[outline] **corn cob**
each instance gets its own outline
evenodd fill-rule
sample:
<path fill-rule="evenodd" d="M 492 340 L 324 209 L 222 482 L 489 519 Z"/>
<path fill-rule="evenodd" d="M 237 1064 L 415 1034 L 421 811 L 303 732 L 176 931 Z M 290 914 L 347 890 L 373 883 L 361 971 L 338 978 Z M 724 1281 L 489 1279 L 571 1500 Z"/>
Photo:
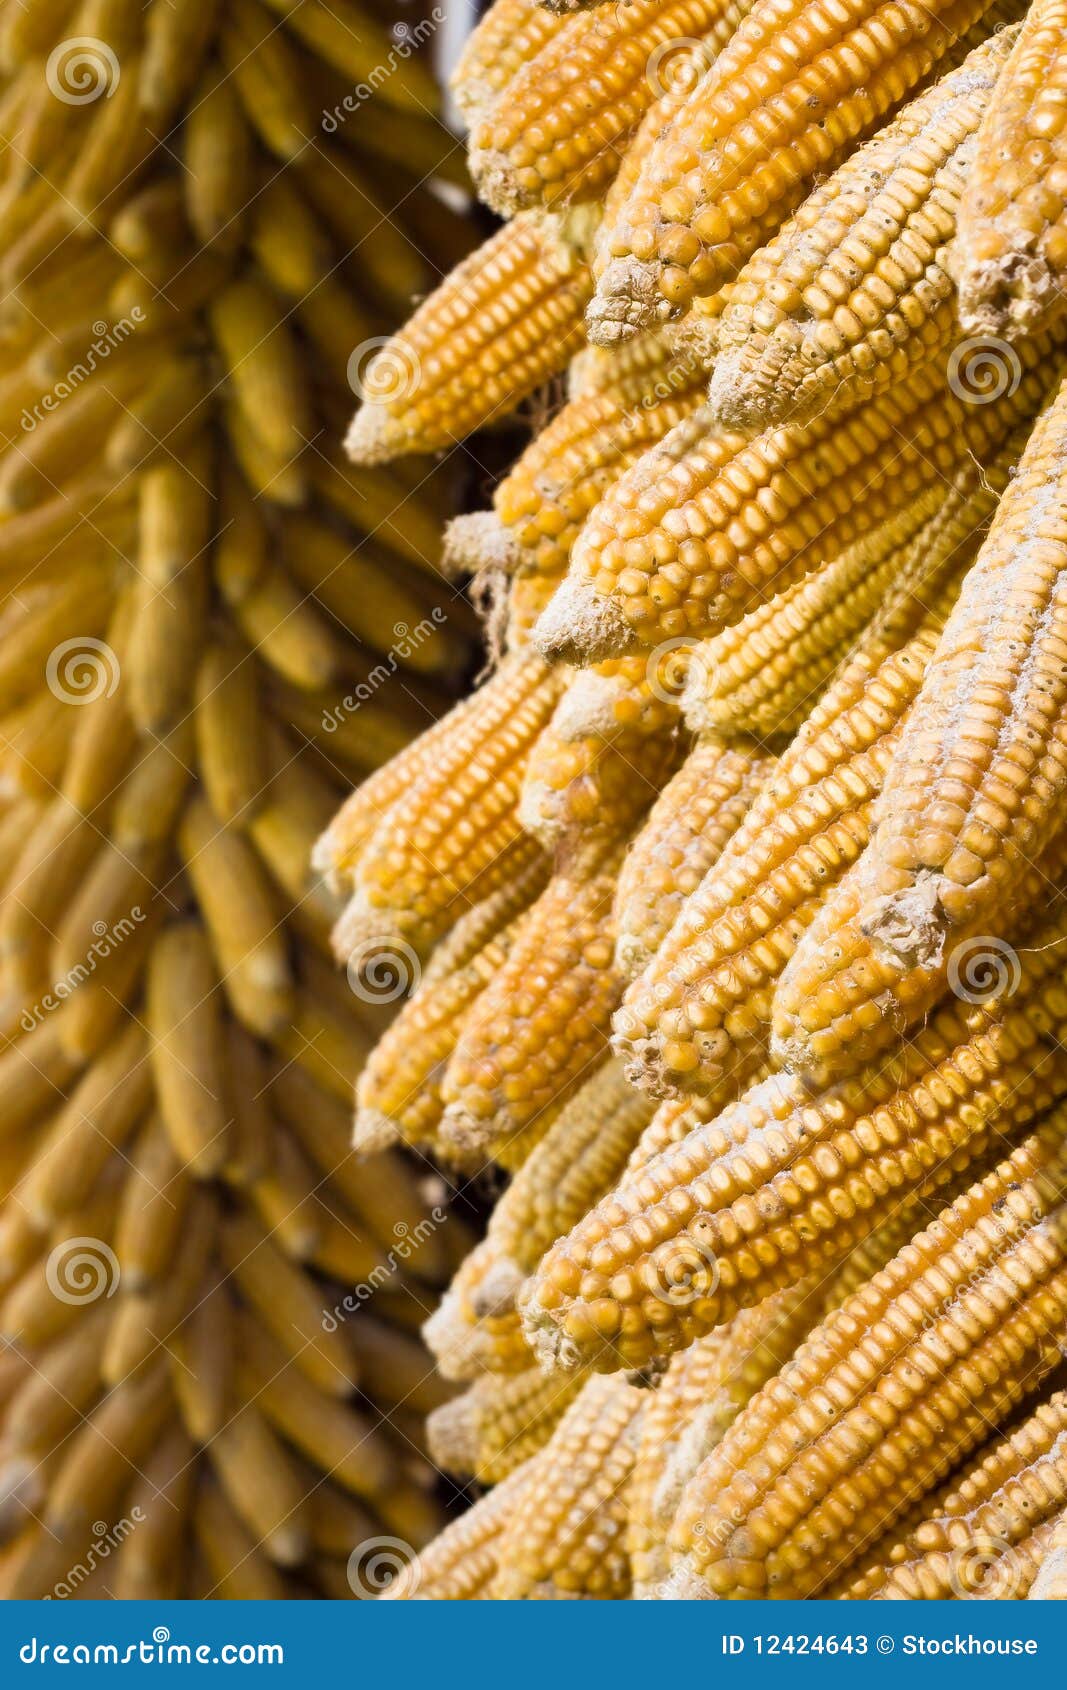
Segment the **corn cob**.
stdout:
<path fill-rule="evenodd" d="M 350 456 L 359 464 L 376 464 L 405 453 L 435 451 L 454 444 L 476 428 L 513 410 L 533 389 L 564 366 L 583 340 L 582 313 L 592 285 L 582 251 L 592 213 L 581 212 L 561 221 L 526 215 L 508 224 L 471 256 L 422 304 L 403 332 L 381 349 L 357 379 L 362 402 L 345 443 Z"/>
<path fill-rule="evenodd" d="M 973 1186 L 812 1334 L 794 1358 L 746 1409 L 684 1494 L 671 1541 L 679 1560 L 669 1586 L 673 1594 L 752 1596 L 768 1591 L 808 1595 L 847 1565 L 871 1534 L 898 1517 L 1050 1372 L 1058 1359 L 1067 1281 L 1062 1197 L 1063 1153 L 1060 1125 L 1056 1120 L 1024 1141 L 995 1171 Z"/>
<path fill-rule="evenodd" d="M 924 1502 L 921 1522 L 894 1534 L 872 1551 L 873 1566 L 850 1576 L 842 1592 L 878 1599 L 944 1599 L 991 1595 L 1025 1597 L 1036 1569 L 1028 1564 L 1027 1541 L 1041 1527 L 1052 1523 L 1067 1499 L 1067 1399 L 1058 1392 L 1036 1408 L 1015 1430 L 982 1451 L 936 1495 Z"/>
<path fill-rule="evenodd" d="M 1038 339 L 1019 349 L 1023 373 L 1012 391 L 991 405 L 974 407 L 946 390 L 944 357 L 843 419 L 822 418 L 803 426 L 769 430 L 750 442 L 735 434 L 711 432 L 705 411 L 685 421 L 620 479 L 593 513 L 574 548 L 568 581 L 542 619 L 537 641 L 545 656 L 587 663 L 639 644 L 703 637 L 735 622 L 770 593 L 779 591 L 835 555 L 873 525 L 897 518 L 925 488 L 953 478 L 971 449 L 980 462 L 993 455 L 1013 428 L 1036 409 L 1048 381 L 1040 366 L 1050 347 Z"/>
<path fill-rule="evenodd" d="M 468 37 L 450 78 L 449 85 L 454 99 L 469 129 L 473 129 L 486 116 L 516 74 L 537 57 L 543 47 L 560 33 L 561 23 L 537 0 L 495 0 Z"/>
<path fill-rule="evenodd" d="M 1061 278 L 1067 256 L 1063 231 L 1065 202 L 1061 180 L 1059 89 L 1064 75 L 1063 13 L 1054 0 L 1039 0 L 1028 11 L 1010 59 L 984 117 L 978 139 L 977 157 L 960 206 L 958 237 L 951 255 L 953 274 L 958 284 L 961 325 L 968 334 L 1014 337 L 1048 321 L 1060 310 Z"/>
<path fill-rule="evenodd" d="M 876 25 L 877 9 L 866 0 L 855 0 L 845 15 L 832 14 L 817 0 L 759 0 L 647 156 L 635 185 L 604 236 L 602 248 L 607 261 L 597 280 L 601 311 L 612 310 L 614 337 L 682 315 L 695 296 L 715 292 L 793 211 L 815 173 L 834 164 L 930 71 L 983 13 L 982 0 L 962 0 L 920 12 L 903 4 L 891 19 L 892 47 Z"/>
<path fill-rule="evenodd" d="M 763 1051 L 769 1027 L 774 983 L 817 912 L 825 890 L 856 861 L 869 836 L 871 808 L 936 645 L 936 636 L 927 632 L 878 664 L 861 657 L 849 664 L 758 793 L 751 811 L 689 900 L 644 973 L 634 982 L 616 1019 L 616 1046 L 630 1060 L 631 1076 L 657 1093 L 679 1086 L 717 1096 L 737 1072 L 743 1078 Z"/>
<path fill-rule="evenodd" d="M 1025 875 L 1061 820 L 1064 756 L 1058 731 L 1058 703 L 1063 677 L 1056 623 L 1059 560 L 1057 474 L 1067 403 L 1061 394 L 1043 412 L 948 623 L 899 752 L 889 772 L 872 840 L 850 885 L 840 889 L 784 978 L 775 1011 L 776 1049 L 790 1061 L 829 1072 L 866 1056 L 929 1007 L 983 936 L 1003 932 L 1032 891 Z M 1035 522 L 1047 538 L 1033 540 Z"/>
<path fill-rule="evenodd" d="M 891 1212 L 902 1192 L 933 1189 L 986 1150 L 994 1136 L 1028 1124 L 1062 1094 L 1066 1076 L 1055 1040 L 1064 1004 L 1052 952 L 1028 957 L 1024 981 L 1013 999 L 941 1009 L 903 1053 L 819 1095 L 789 1075 L 773 1075 L 630 1179 L 547 1254 L 524 1302 L 530 1342 L 561 1365 L 643 1365 L 651 1356 L 669 1353 L 774 1290 L 837 1258 Z M 1037 941 L 1058 944 L 1063 927 L 1053 921 Z"/>
<path fill-rule="evenodd" d="M 629 1593 L 629 1569 L 623 1540 L 625 1487 L 632 1471 L 645 1396 L 643 1392 L 621 1379 L 588 1380 L 537 1458 L 532 1474 L 504 1528 L 498 1552 L 498 1570 L 491 1594 L 498 1599 L 619 1598 Z"/>
<path fill-rule="evenodd" d="M 552 719 L 535 743 L 526 768 L 518 812 L 523 829 L 573 871 L 577 858 L 593 861 L 604 847 L 625 839 L 670 774 L 677 758 L 670 734 L 663 731 L 674 723 L 659 720 L 659 709 L 647 727 L 612 730 L 615 724 L 598 712 L 588 724 L 580 708 L 576 724 L 571 688 L 565 692 Z"/>
<path fill-rule="evenodd" d="M 753 744 L 728 743 L 709 733 L 698 738 L 682 765 L 661 793 L 627 856 L 619 876 L 615 902 L 616 964 L 630 980 L 641 971 L 656 953 L 687 899 L 695 892 L 735 833 L 764 781 L 770 777 L 774 761 Z"/>
<path fill-rule="evenodd" d="M 369 939 L 400 937 L 421 950 L 429 947 L 460 914 L 514 874 L 522 851 L 516 806 L 526 755 L 554 706 L 560 685 L 536 658 L 516 658 L 505 663 L 468 707 L 461 707 L 451 731 L 423 770 L 388 811 L 359 859 L 355 896 L 337 934 L 342 954 L 352 954 Z"/>
<path fill-rule="evenodd" d="M 665 357 L 661 368 L 652 370 L 641 391 L 599 390 L 575 396 L 533 441 L 494 494 L 494 508 L 502 527 L 481 540 L 481 553 L 488 561 L 502 556 L 508 567 L 557 575 L 566 569 L 572 548 L 586 518 L 622 473 L 698 405 L 705 372 L 694 363 Z"/>
<path fill-rule="evenodd" d="M 955 333 L 953 287 L 946 268 L 947 245 L 954 233 L 961 192 L 974 162 L 976 131 L 1017 33 L 1009 29 L 974 50 L 960 69 L 937 81 L 815 190 L 775 238 L 753 256 L 736 280 L 720 326 L 717 359 L 708 398 L 724 426 L 746 429 L 805 419 L 827 404 L 852 405 L 898 380 L 947 344 Z"/>
<path fill-rule="evenodd" d="M 808 1283 L 772 1296 L 695 1343 L 672 1360 L 645 1413 L 628 1498 L 627 1544 L 636 1598 L 656 1599 L 672 1564 L 666 1540 L 685 1487 L 757 1391 L 789 1360 L 796 1346 L 816 1320 L 817 1304 Z"/>
<path fill-rule="evenodd" d="M 552 772 L 543 762 L 537 787 L 537 825 L 566 840 L 567 834 L 589 815 L 588 769 L 592 768 L 593 825 L 585 825 L 579 846 L 568 852 L 562 843 L 563 865 L 526 917 L 509 954 L 464 1025 L 440 1089 L 446 1107 L 441 1122 L 442 1143 L 466 1155 L 491 1147 L 514 1162 L 527 1154 L 560 1105 L 606 1053 L 609 1018 L 622 986 L 613 962 L 612 906 L 617 873 L 627 837 L 671 768 L 672 747 L 652 738 L 642 740 L 630 757 L 578 744 L 578 764 L 554 754 Z"/>
<path fill-rule="evenodd" d="M 707 64 L 729 39 L 747 8 L 743 0 L 637 0 L 607 17 L 597 14 L 566 20 L 532 58 L 520 66 L 499 99 L 471 129 L 470 168 L 482 199 L 504 216 L 539 205 L 548 208 L 597 198 L 611 181 L 627 139 L 664 86 L 656 72 L 680 41 L 700 43 Z"/>
<path fill-rule="evenodd" d="M 444 1470 L 488 1484 L 496 1484 L 544 1447 L 578 1389 L 578 1381 L 553 1379 L 536 1368 L 501 1379 L 492 1376 L 476 1381 L 465 1393 L 436 1409 L 428 1421 L 427 1431 L 432 1457 Z"/>
<path fill-rule="evenodd" d="M 356 1095 L 355 1143 L 360 1150 L 381 1148 L 398 1137 L 418 1146 L 434 1143 L 444 1106 L 440 1081 L 469 1015 L 511 951 L 528 905 L 541 893 L 546 876 L 545 865 L 536 859 L 528 870 L 461 919 L 449 940 L 437 948 L 415 994 L 377 1044 L 359 1078 Z M 468 928 L 485 940 L 469 958 L 461 948 L 455 966 L 431 977 L 440 951 L 453 947 L 458 935 Z M 484 933 L 486 906 L 491 906 L 490 930 Z"/>

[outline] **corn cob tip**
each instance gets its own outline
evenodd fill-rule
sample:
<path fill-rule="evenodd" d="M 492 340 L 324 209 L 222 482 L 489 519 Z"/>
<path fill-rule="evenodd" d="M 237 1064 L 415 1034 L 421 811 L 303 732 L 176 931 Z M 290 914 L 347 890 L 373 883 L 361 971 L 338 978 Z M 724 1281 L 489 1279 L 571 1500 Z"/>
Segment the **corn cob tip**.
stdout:
<path fill-rule="evenodd" d="M 708 410 L 715 423 L 722 428 L 746 434 L 758 433 L 767 427 L 776 425 L 787 417 L 791 423 L 804 420 L 790 393 L 753 385 L 745 376 L 743 350 L 720 353 L 714 360 L 708 391 Z"/>
<path fill-rule="evenodd" d="M 651 267 L 631 258 L 613 261 L 606 267 L 598 284 L 596 293 L 586 309 L 587 338 L 595 345 L 608 348 L 616 347 L 655 327 L 665 320 L 666 304 L 657 286 L 656 271 Z"/>
<path fill-rule="evenodd" d="M 617 933 L 615 945 L 615 963 L 618 970 L 626 979 L 631 980 L 644 971 L 651 960 L 653 953 L 649 951 L 641 936 L 623 930 Z"/>
<path fill-rule="evenodd" d="M 557 708 L 553 721 L 554 732 L 563 740 L 580 740 L 588 738 L 610 739 L 618 725 L 613 704 L 613 695 L 596 674 L 580 674 L 569 684 Z"/>
<path fill-rule="evenodd" d="M 451 579 L 467 574 L 476 574 L 484 570 L 513 572 L 519 561 L 518 549 L 494 510 L 487 510 L 459 516 L 447 524 L 444 533 L 441 567 L 444 574 Z"/>
<path fill-rule="evenodd" d="M 361 1106 L 356 1113 L 353 1126 L 352 1141 L 353 1149 L 359 1157 L 374 1155 L 391 1147 L 399 1141 L 400 1133 L 394 1121 L 386 1115 L 378 1111 Z"/>
<path fill-rule="evenodd" d="M 589 1363 L 589 1354 L 583 1354 L 572 1338 L 554 1321 L 549 1313 L 530 1300 L 528 1293 L 519 1298 L 519 1307 L 522 1318 L 523 1335 L 537 1365 L 545 1372 L 563 1374 L 576 1372 Z"/>
<path fill-rule="evenodd" d="M 395 912 L 375 909 L 364 893 L 356 891 L 347 902 L 331 933 L 331 946 L 338 962 L 346 968 L 355 956 L 366 958 L 369 962 L 375 953 L 403 946 L 403 937 L 395 921 Z"/>
<path fill-rule="evenodd" d="M 437 1466 L 458 1477 L 472 1477 L 478 1462 L 478 1434 L 477 1411 L 467 1392 L 434 1409 L 426 1418 L 425 1429 L 430 1456 Z"/>
<path fill-rule="evenodd" d="M 532 636 L 535 649 L 550 663 L 565 662 L 581 665 L 593 663 L 634 650 L 639 643 L 618 607 L 597 593 L 588 583 L 565 579 L 538 620 Z"/>
<path fill-rule="evenodd" d="M 532 209 L 538 203 L 537 197 L 524 192 L 506 155 L 493 149 L 472 147 L 468 151 L 468 165 L 479 199 L 502 218 L 509 219 L 528 209 Z"/>
<path fill-rule="evenodd" d="M 477 1319 L 499 1318 L 514 1312 L 518 1295 L 526 1278 L 518 1264 L 510 1257 L 500 1256 L 489 1268 L 469 1293 L 471 1308 Z"/>
<path fill-rule="evenodd" d="M 1011 340 L 1038 332 L 1062 302 L 1062 292 L 1055 273 L 1040 255 L 1016 250 L 985 260 L 957 254 L 955 267 L 958 290 L 958 315 L 963 334 L 973 336 L 989 336 Z"/>
<path fill-rule="evenodd" d="M 345 439 L 345 452 L 356 465 L 367 467 L 379 465 L 399 454 L 390 437 L 390 418 L 387 405 L 364 401 L 355 413 Z"/>
<path fill-rule="evenodd" d="M 434 1358 L 441 1378 L 451 1382 L 467 1380 L 481 1370 L 477 1358 L 475 1333 L 469 1321 L 465 1319 L 461 1300 L 456 1291 L 447 1291 L 437 1308 L 421 1327 L 423 1341 Z"/>

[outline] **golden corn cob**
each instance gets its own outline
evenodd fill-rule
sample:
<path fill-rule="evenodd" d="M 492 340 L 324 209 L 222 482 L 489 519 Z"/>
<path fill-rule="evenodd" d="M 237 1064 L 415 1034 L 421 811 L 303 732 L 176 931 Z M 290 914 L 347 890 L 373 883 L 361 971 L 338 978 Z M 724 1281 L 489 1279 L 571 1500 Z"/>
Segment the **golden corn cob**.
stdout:
<path fill-rule="evenodd" d="M 1034 412 L 1047 385 L 1049 346 L 1039 339 L 1025 344 L 1017 354 L 1024 372 L 996 403 L 975 407 L 947 389 L 944 356 L 840 420 L 824 417 L 804 426 L 768 430 L 753 441 L 710 430 L 706 412 L 697 412 L 622 476 L 593 513 L 574 548 L 567 582 L 542 619 L 537 642 L 546 656 L 587 663 L 635 645 L 707 636 L 737 621 L 771 592 L 778 592 L 839 552 L 873 525 L 897 518 L 926 488 L 953 478 L 972 448 L 980 463 L 994 453 L 1014 426 Z"/>
<path fill-rule="evenodd" d="M 509 910 L 511 886 L 505 887 L 461 918 L 454 933 L 481 918 L 487 903 L 502 915 L 501 926 L 490 930 L 474 955 L 434 978 L 423 977 L 418 989 L 373 1050 L 356 1086 L 355 1144 L 361 1151 L 380 1148 L 399 1137 L 415 1145 L 434 1145 L 444 1107 L 441 1080 L 469 1015 L 511 951 L 530 902 L 540 894 L 545 878 L 545 865 L 537 861 L 515 880 L 520 893 L 514 911 Z"/>
<path fill-rule="evenodd" d="M 1067 260 L 1060 103 L 1065 66 L 1063 9 L 1055 0 L 1039 0 L 1028 10 L 1012 55 L 987 109 L 979 132 L 977 156 L 960 205 L 958 238 L 949 257 L 958 286 L 960 321 L 966 334 L 1014 337 L 1048 321 L 1061 309 L 1061 280 Z"/>
<path fill-rule="evenodd" d="M 817 912 L 825 892 L 858 857 L 869 837 L 871 808 L 936 645 L 936 636 L 927 632 L 878 664 L 862 656 L 849 664 L 757 794 L 751 810 L 688 901 L 650 963 L 632 985 L 616 1018 L 616 1046 L 631 1062 L 630 1076 L 657 1093 L 679 1087 L 718 1096 L 737 1071 L 743 1079 L 766 1047 L 774 983 Z"/>
<path fill-rule="evenodd" d="M 535 1367 L 526 1372 L 502 1378 L 490 1376 L 475 1382 L 466 1392 L 437 1408 L 427 1422 L 427 1433 L 433 1461 L 450 1473 L 473 1478 L 484 1484 L 497 1484 L 545 1446 L 579 1388 L 578 1381 L 554 1378 Z"/>
<path fill-rule="evenodd" d="M 774 760 L 755 744 L 742 741 L 731 744 L 709 733 L 699 736 L 679 770 L 666 785 L 626 857 L 619 875 L 615 901 L 616 963 L 630 980 L 651 961 L 686 900 L 695 892 L 740 825 L 761 785 L 772 775 Z"/>
<path fill-rule="evenodd" d="M 622 984 L 614 964 L 613 897 L 626 840 L 671 768 L 672 746 L 652 737 L 640 740 L 631 757 L 578 744 L 577 775 L 571 758 L 554 755 L 553 785 L 542 779 L 525 800 L 536 794 L 539 830 L 547 824 L 561 838 L 559 871 L 526 916 L 507 957 L 465 1023 L 440 1088 L 445 1107 L 440 1127 L 442 1142 L 466 1156 L 492 1147 L 514 1165 L 545 1131 L 555 1111 L 605 1055 L 608 1024 Z M 592 784 L 592 822 L 577 832 L 589 813 L 587 784 Z M 567 848 L 568 829 L 578 833 L 578 843 Z"/>
<path fill-rule="evenodd" d="M 1053 1369 L 1058 1359 L 1067 1284 L 1062 1129 L 1058 1119 L 1023 1142 L 995 1171 L 973 1186 L 824 1323 L 746 1409 L 684 1494 L 671 1541 L 678 1560 L 669 1588 L 673 1595 L 808 1595 L 845 1568 L 867 1541 L 927 1491 Z"/>
<path fill-rule="evenodd" d="M 699 405 L 705 374 L 698 366 L 678 361 L 676 365 L 666 360 L 660 373 L 651 372 L 644 394 L 634 396 L 611 389 L 580 394 L 537 435 L 494 494 L 494 508 L 502 527 L 485 546 L 490 558 L 501 555 L 509 567 L 558 574 L 568 566 L 571 549 L 587 517 L 614 482 L 640 456 Z"/>
<path fill-rule="evenodd" d="M 719 328 L 718 354 L 708 398 L 723 426 L 756 430 L 778 422 L 803 420 L 829 404 L 852 405 L 896 381 L 955 337 L 954 289 L 946 268 L 947 245 L 954 235 L 960 196 L 974 162 L 976 132 L 1017 33 L 1008 29 L 976 49 L 957 70 L 937 81 L 813 192 L 775 238 L 751 258 L 735 282 Z"/>
<path fill-rule="evenodd" d="M 516 805 L 527 754 L 555 704 L 560 683 L 535 656 L 507 660 L 469 705 L 460 709 L 446 738 L 439 739 L 426 767 L 387 812 L 359 859 L 355 896 L 338 931 L 341 953 L 351 955 L 371 940 L 399 937 L 422 951 L 433 943 L 465 910 L 515 874 L 517 848 L 523 864 L 534 854 L 521 845 Z"/>
<path fill-rule="evenodd" d="M 1062 923 L 1051 922 L 1040 936 L 1055 949 L 1028 956 L 1025 977 L 1015 997 L 941 1009 L 903 1052 L 818 1095 L 793 1076 L 773 1075 L 634 1175 L 546 1255 L 525 1299 L 526 1328 L 532 1343 L 559 1365 L 634 1366 L 674 1350 L 774 1290 L 837 1258 L 894 1210 L 903 1193 L 934 1188 L 986 1151 L 996 1135 L 1028 1125 L 1062 1094 L 1067 1075 L 1056 1040 L 1066 1002 L 1057 978 Z"/>
<path fill-rule="evenodd" d="M 538 55 L 542 47 L 559 33 L 562 25 L 539 0 L 495 0 L 469 35 L 449 80 L 452 96 L 470 130 L 487 114 L 514 76 Z"/>
<path fill-rule="evenodd" d="M 808 1282 L 771 1296 L 755 1308 L 742 1312 L 716 1332 L 703 1337 L 671 1361 L 645 1412 L 628 1499 L 627 1541 L 635 1598 L 656 1600 L 672 1566 L 666 1541 L 685 1487 L 757 1391 L 789 1360 L 795 1348 L 818 1318 L 818 1303 Z"/>
<path fill-rule="evenodd" d="M 1067 1427 L 1067 1399 L 1061 1391 L 1042 1403 L 1015 1429 L 983 1450 L 941 1490 L 923 1503 L 921 1522 L 893 1533 L 870 1553 L 873 1565 L 847 1579 L 842 1594 L 882 1599 L 945 1599 L 992 1595 L 1024 1597 L 1035 1569 L 1026 1565 L 1025 1542 L 1041 1526 L 1052 1523 L 1067 1501 L 1067 1469 L 1063 1435 Z M 1014 1588 L 1005 1590 L 1006 1574 Z"/>
<path fill-rule="evenodd" d="M 1063 662 L 1056 628 L 1061 549 L 1058 469 L 1067 417 L 1067 396 L 1060 392 L 1043 411 L 946 627 L 898 753 L 887 775 L 874 834 L 851 883 L 839 889 L 783 980 L 775 1010 L 775 1048 L 785 1060 L 829 1074 L 866 1057 L 925 1011 L 976 949 L 998 951 L 1015 912 L 1034 894 L 1026 875 L 1062 819 L 1066 762 L 1059 722 Z"/>
<path fill-rule="evenodd" d="M 677 759 L 673 739 L 654 721 L 649 732 L 618 730 L 596 717 L 587 732 L 584 720 L 577 723 L 578 733 L 572 735 L 572 696 L 567 689 L 551 721 L 535 742 L 526 768 L 518 812 L 522 827 L 563 865 L 574 870 L 576 856 L 592 860 L 604 846 L 626 838 L 671 773 Z"/>
<path fill-rule="evenodd" d="M 853 0 L 845 13 L 830 12 L 820 0 L 759 0 L 647 156 L 633 189 L 604 236 L 597 292 L 602 311 L 611 311 L 613 338 L 683 315 L 694 297 L 715 292 L 793 211 L 813 176 L 837 161 L 924 77 L 983 13 L 982 0 L 962 0 L 919 11 L 906 4 L 894 11 L 891 33 L 880 33 L 872 0 Z"/>
<path fill-rule="evenodd" d="M 583 340 L 582 313 L 592 285 L 582 250 L 592 213 L 583 211 L 561 221 L 528 215 L 509 223 L 464 262 L 419 308 L 404 330 L 390 341 L 357 376 L 362 401 L 345 444 L 357 464 L 376 464 L 405 453 L 434 451 L 454 444 L 478 427 L 510 411 L 537 386 L 563 367 Z"/>
<path fill-rule="evenodd" d="M 611 181 L 627 139 L 665 84 L 664 61 L 678 52 L 678 42 L 700 42 L 708 64 L 730 37 L 748 8 L 744 0 L 636 0 L 608 15 L 596 12 L 563 22 L 534 56 L 520 65 L 498 99 L 471 129 L 469 163 L 480 197 L 505 217 L 535 206 L 551 207 L 597 198 Z"/>
<path fill-rule="evenodd" d="M 633 1468 L 646 1394 L 624 1380 L 594 1378 L 587 1382 L 538 1456 L 528 1486 L 524 1487 L 503 1530 L 498 1552 L 498 1570 L 491 1594 L 497 1599 L 593 1598 L 617 1599 L 629 1593 L 629 1567 L 624 1545 L 625 1489 Z"/>

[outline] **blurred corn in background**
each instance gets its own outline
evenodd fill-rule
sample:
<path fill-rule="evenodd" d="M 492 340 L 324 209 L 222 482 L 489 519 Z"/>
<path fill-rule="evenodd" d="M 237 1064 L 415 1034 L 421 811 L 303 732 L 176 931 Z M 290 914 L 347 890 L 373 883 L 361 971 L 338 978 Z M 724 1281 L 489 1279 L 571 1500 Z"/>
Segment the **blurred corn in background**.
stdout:
<path fill-rule="evenodd" d="M 5 0 L 0 12 L 0 1183 L 0 1587 L 4 1597 L 367 1595 L 442 1525 L 452 1496 L 425 1457 L 424 1417 L 447 1397 L 417 1334 L 469 1240 L 433 1170 L 390 1149 L 357 1163 L 350 1151 L 350 1097 L 360 1068 L 409 982 L 392 972 L 336 976 L 327 949 L 338 901 L 310 867 L 310 849 L 342 798 L 444 711 L 477 665 L 472 612 L 437 570 L 453 481 L 430 463 L 361 471 L 339 451 L 346 417 L 391 326 L 463 256 L 470 242 L 462 151 L 440 117 L 430 58 L 442 11 L 406 15 L 375 1 Z"/>

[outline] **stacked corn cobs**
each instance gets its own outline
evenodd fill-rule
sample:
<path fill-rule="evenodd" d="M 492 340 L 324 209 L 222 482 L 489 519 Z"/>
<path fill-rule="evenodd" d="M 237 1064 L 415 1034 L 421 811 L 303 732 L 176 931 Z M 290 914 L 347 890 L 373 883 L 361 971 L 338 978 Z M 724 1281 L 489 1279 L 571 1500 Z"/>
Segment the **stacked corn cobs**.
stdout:
<path fill-rule="evenodd" d="M 505 612 L 493 678 L 352 798 L 323 840 L 319 860 L 350 900 L 335 937 L 344 958 L 393 949 L 423 975 L 357 1083 L 357 1146 L 413 1142 L 469 1171 L 493 1161 L 512 1179 L 425 1333 L 444 1374 L 467 1388 L 430 1418 L 431 1446 L 441 1465 L 487 1490 L 392 1586 L 403 1597 L 1008 1597 L 1065 1592 L 1067 1269 L 1067 266 L 1067 15 L 1059 5 L 792 0 L 642 0 L 581 10 L 495 0 L 456 75 L 478 189 L 509 221 L 422 306 L 369 375 L 348 448 L 362 465 L 450 443 L 560 377 L 546 421 L 482 512 L 453 523 L 450 562 L 486 573 Z"/>
<path fill-rule="evenodd" d="M 309 850 L 344 794 L 453 702 L 475 652 L 453 592 L 435 572 L 444 487 L 434 475 L 348 469 L 336 444 L 368 351 L 466 249 L 465 222 L 430 178 L 461 180 L 463 159 L 434 113 L 434 86 L 411 41 L 351 0 L 273 6 L 254 0 L 11 0 L 0 8 L 0 410 L 0 623 L 0 1006 L 0 1590 L 6 1597 L 364 1595 L 378 1588 L 381 1540 L 423 1544 L 442 1527 L 441 1486 L 424 1450 L 422 1418 L 449 1392 L 434 1376 L 417 1332 L 466 1245 L 424 1167 L 391 1151 L 356 1166 L 347 1131 L 352 1082 L 387 1018 L 388 982 L 355 991 L 333 971 L 327 936 L 339 906 L 309 871 Z"/>

